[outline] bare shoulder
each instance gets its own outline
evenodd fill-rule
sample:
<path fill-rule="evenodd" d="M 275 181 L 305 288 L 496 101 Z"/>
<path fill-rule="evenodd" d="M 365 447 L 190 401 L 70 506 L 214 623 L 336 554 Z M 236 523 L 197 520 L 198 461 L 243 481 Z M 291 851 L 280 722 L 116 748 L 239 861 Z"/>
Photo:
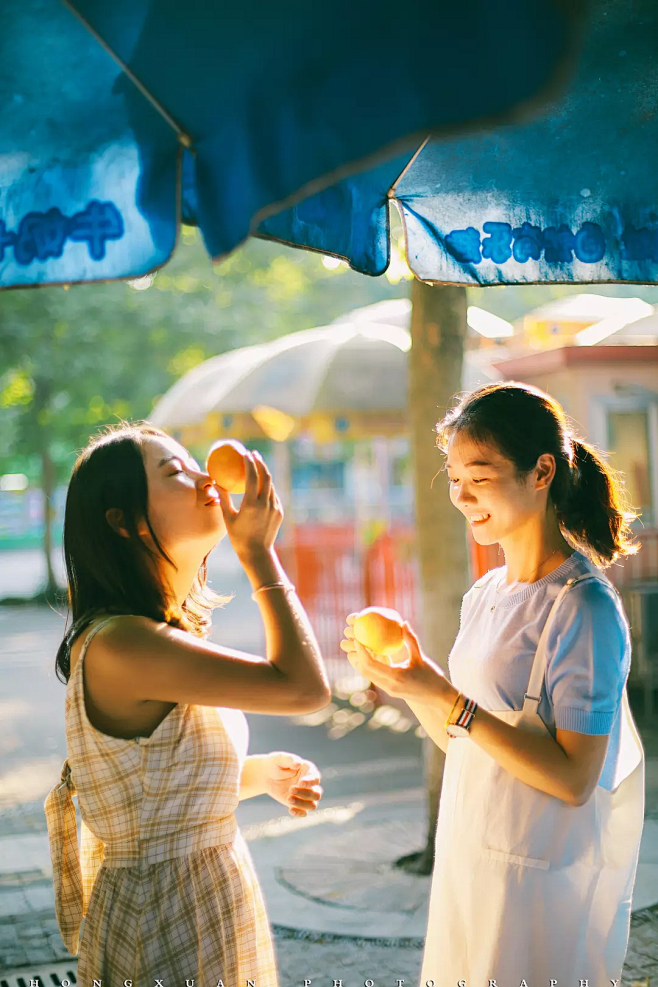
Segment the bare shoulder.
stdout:
<path fill-rule="evenodd" d="M 93 727 L 111 737 L 133 740 L 137 736 L 148 737 L 176 703 L 151 702 L 135 695 L 132 688 L 132 677 L 126 665 L 113 660 L 113 652 L 107 641 L 109 628 L 122 624 L 147 620 L 123 615 L 114 615 L 111 621 L 102 626 L 110 615 L 98 615 L 78 637 L 71 647 L 70 667 L 73 672 L 87 641 L 82 679 L 84 691 L 84 700 L 87 716 Z"/>
<path fill-rule="evenodd" d="M 207 646 L 205 641 L 184 630 L 173 627 L 164 621 L 156 621 L 144 615 L 128 615 L 115 616 L 94 635 L 88 650 L 94 652 L 94 665 L 101 674 L 104 670 L 114 682 L 120 679 L 130 695 L 136 683 L 136 693 L 142 693 L 140 679 L 150 671 L 153 661 L 183 661 L 189 654 Z M 136 694 L 132 698 L 147 698 Z"/>
<path fill-rule="evenodd" d="M 77 636 L 70 649 L 70 665 L 73 670 L 87 641 L 87 653 L 94 652 L 94 664 L 98 663 L 95 656 L 101 655 L 105 657 L 121 654 L 121 646 L 126 644 L 138 634 L 140 626 L 148 632 L 149 623 L 153 628 L 160 626 L 148 618 L 137 615 L 117 615 L 105 614 L 97 617 Z"/>
<path fill-rule="evenodd" d="M 95 640 L 102 643 L 104 652 L 120 656 L 124 647 L 142 645 L 175 634 L 192 637 L 188 632 L 175 628 L 163 621 L 157 621 L 142 615 L 124 614 L 115 616 L 99 630 L 95 636 Z"/>
<path fill-rule="evenodd" d="M 90 678 L 111 694 L 119 684 L 126 699 L 137 698 L 130 695 L 131 676 L 125 676 L 129 669 L 134 667 L 135 648 L 143 647 L 149 641 L 158 641 L 160 628 L 174 630 L 165 623 L 160 623 L 139 615 L 103 615 L 96 618 L 80 633 L 71 646 L 70 653 L 70 670 L 72 674 L 86 645 L 85 660 L 85 678 Z"/>

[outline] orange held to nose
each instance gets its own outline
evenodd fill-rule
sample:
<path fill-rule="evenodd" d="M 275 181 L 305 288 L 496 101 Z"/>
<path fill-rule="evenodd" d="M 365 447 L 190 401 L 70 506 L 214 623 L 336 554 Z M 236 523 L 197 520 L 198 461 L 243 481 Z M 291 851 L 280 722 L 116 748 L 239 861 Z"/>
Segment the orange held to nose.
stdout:
<path fill-rule="evenodd" d="M 355 639 L 376 654 L 388 657 L 401 649 L 404 643 L 403 630 L 403 619 L 398 612 L 392 609 L 372 606 L 360 611 L 356 616 L 352 625 Z"/>
<path fill-rule="evenodd" d="M 244 458 L 248 450 L 237 440 L 228 439 L 219 441 L 213 444 L 207 458 L 206 469 L 215 484 L 230 493 L 241 494 L 245 492 L 245 462 Z"/>

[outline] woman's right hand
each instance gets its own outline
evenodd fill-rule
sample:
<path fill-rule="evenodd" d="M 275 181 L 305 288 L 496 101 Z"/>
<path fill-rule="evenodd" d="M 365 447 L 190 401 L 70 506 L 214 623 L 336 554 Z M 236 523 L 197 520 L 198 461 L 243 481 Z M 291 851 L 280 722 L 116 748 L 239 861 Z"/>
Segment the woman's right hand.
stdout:
<path fill-rule="evenodd" d="M 245 563 L 271 549 L 283 519 L 283 510 L 272 481 L 271 475 L 259 452 L 251 451 L 245 457 L 245 490 L 239 510 L 234 509 L 229 493 L 221 488 L 217 488 L 228 536 L 239 559 Z"/>

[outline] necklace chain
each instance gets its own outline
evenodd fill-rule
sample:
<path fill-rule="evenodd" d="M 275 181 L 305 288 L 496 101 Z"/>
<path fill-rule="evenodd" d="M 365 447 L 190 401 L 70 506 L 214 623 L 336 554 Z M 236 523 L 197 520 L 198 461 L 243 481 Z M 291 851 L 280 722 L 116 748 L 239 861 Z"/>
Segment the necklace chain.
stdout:
<path fill-rule="evenodd" d="M 532 576 L 548 561 L 556 554 L 560 551 L 560 548 L 557 548 L 533 570 L 529 575 Z M 501 587 L 496 588 L 496 593 L 501 593 Z M 522 579 L 516 581 L 517 583 L 526 581 L 528 580 Z M 503 588 L 508 584 L 504 583 Z"/>

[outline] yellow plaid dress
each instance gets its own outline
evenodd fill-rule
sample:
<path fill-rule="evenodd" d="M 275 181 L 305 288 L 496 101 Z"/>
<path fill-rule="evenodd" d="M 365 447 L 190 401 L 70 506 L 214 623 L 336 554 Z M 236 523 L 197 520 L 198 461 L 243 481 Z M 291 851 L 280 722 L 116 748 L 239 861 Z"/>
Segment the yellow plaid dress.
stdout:
<path fill-rule="evenodd" d="M 131 980 L 134 987 L 151 987 L 157 977 L 167 987 L 194 979 L 196 987 L 245 987 L 249 978 L 258 987 L 277 987 L 277 970 L 267 914 L 253 862 L 235 819 L 241 769 L 248 747 L 248 724 L 240 710 L 185 704 L 176 705 L 148 738 L 120 739 L 100 732 L 89 722 L 85 709 L 82 668 L 85 652 L 92 637 L 110 618 L 90 629 L 67 685 L 65 708 L 67 751 L 60 782 L 49 792 L 44 805 L 49 835 L 58 925 L 68 951 L 79 956 L 78 983 L 91 987 L 94 978 L 109 987 Z M 73 795 L 77 794 L 82 823 L 79 849 Z"/>

